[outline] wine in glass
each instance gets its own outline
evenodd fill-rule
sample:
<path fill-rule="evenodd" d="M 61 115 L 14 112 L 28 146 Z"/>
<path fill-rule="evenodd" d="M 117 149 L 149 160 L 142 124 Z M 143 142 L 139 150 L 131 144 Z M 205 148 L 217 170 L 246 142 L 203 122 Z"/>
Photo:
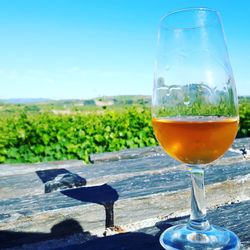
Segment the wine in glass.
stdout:
<path fill-rule="evenodd" d="M 234 79 L 229 59 L 220 17 L 217 11 L 204 8 L 193 8 L 176 11 L 163 17 L 160 24 L 158 38 L 154 85 L 152 100 L 152 122 L 155 135 L 161 146 L 170 156 L 187 165 L 190 171 L 192 187 L 191 192 L 191 215 L 188 224 L 174 226 L 163 232 L 160 238 L 161 245 L 166 249 L 238 249 L 240 244 L 238 237 L 232 232 L 220 227 L 211 225 L 207 219 L 206 214 L 204 183 L 204 167 L 213 162 L 224 154 L 233 142 L 237 133 L 239 120 L 237 96 Z"/>

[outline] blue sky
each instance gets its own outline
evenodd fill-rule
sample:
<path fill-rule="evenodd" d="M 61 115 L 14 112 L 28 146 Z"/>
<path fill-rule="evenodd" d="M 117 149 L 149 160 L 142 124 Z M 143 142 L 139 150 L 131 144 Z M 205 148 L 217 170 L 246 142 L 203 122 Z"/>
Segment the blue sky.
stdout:
<path fill-rule="evenodd" d="M 0 0 L 0 83 L 1 89 L 0 98 L 35 98 L 40 97 L 57 99 L 74 98 L 84 99 L 106 95 L 137 94 L 151 94 L 156 46 L 157 30 L 160 18 L 166 13 L 182 8 L 202 6 L 220 10 L 226 35 L 230 56 L 239 95 L 250 95 L 250 14 L 250 1 L 244 0 L 207 0 L 201 1 L 185 0 Z"/>

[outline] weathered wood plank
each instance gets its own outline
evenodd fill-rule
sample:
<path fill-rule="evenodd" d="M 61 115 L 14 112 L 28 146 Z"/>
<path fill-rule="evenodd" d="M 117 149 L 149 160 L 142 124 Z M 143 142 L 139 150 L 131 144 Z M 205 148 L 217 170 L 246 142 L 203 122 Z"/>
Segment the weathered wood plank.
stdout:
<path fill-rule="evenodd" d="M 104 186 L 100 185 L 95 188 L 90 186 L 71 190 L 66 196 L 64 192 L 56 192 L 43 195 L 22 196 L 10 199 L 0 199 L 0 214 L 6 214 L 5 210 L 7 210 L 9 214 L 18 213 L 28 216 L 33 214 L 50 210 L 83 205 L 89 202 L 87 199 L 86 201 L 72 198 L 71 197 L 80 193 L 93 192 L 93 196 L 100 192 L 104 192 L 108 186 L 117 192 L 120 200 L 135 197 L 142 197 L 148 195 L 167 192 L 171 192 L 187 188 L 190 182 L 188 173 L 182 165 L 172 168 L 170 172 L 168 169 L 161 169 L 157 171 L 138 173 L 135 175 L 124 175 L 123 178 L 111 179 L 109 182 L 106 178 L 99 179 L 100 184 L 105 184 L 107 180 L 109 185 Z M 215 165 L 207 168 L 206 173 L 206 183 L 209 184 L 220 182 L 235 178 L 239 176 L 244 176 L 250 173 L 250 161 L 243 160 L 240 162 L 230 162 L 226 165 Z"/>
<path fill-rule="evenodd" d="M 68 220 L 54 226 L 51 231 L 46 234 L 39 232 L 18 232 L 14 235 L 13 231 L 2 231 L 0 236 L 2 248 L 7 247 L 12 250 L 19 250 L 23 249 L 36 250 L 40 249 L 45 250 L 53 249 L 68 250 L 76 250 L 80 249 L 89 250 L 136 250 L 140 249 L 149 250 L 153 250 L 162 249 L 159 244 L 159 236 L 165 229 L 172 225 L 184 223 L 187 221 L 187 216 L 170 216 L 168 219 L 162 220 L 149 226 L 148 224 L 142 224 L 140 229 L 133 228 L 131 227 L 123 233 L 105 237 L 101 237 L 93 233 L 86 231 L 86 229 L 79 225 L 77 220 Z M 250 208 L 250 201 L 243 201 L 245 202 L 235 203 L 230 205 L 226 205 L 214 208 L 208 211 L 208 217 L 211 223 L 227 228 L 235 232 L 241 240 L 241 249 L 244 250 L 250 249 L 250 237 L 249 232 L 250 218 L 249 214 Z M 66 226 L 72 228 L 71 235 L 62 235 Z M 16 241 L 11 240 L 15 237 Z M 30 238 L 30 242 L 26 240 Z"/>
<path fill-rule="evenodd" d="M 240 149 L 245 148 L 248 150 L 250 150 L 250 137 L 245 137 L 247 138 L 243 138 L 237 139 L 235 140 L 232 146 L 232 148 L 236 149 Z"/>
<path fill-rule="evenodd" d="M 129 149 L 121 151 L 113 152 L 108 152 L 95 154 L 91 154 L 89 159 L 91 163 L 95 163 L 102 162 L 100 163 L 106 162 L 129 159 L 133 159 L 149 157 L 163 155 L 164 153 L 160 146 L 156 146 L 158 147 L 148 147 L 133 149 Z"/>
<path fill-rule="evenodd" d="M 115 224 L 120 226 L 129 225 L 128 227 L 139 228 L 146 223 L 152 223 L 173 216 L 178 216 L 189 213 L 189 189 L 186 189 L 190 178 L 183 178 L 185 172 L 179 171 L 177 179 L 171 174 L 168 178 L 173 181 L 165 184 L 163 175 L 162 181 L 154 183 L 158 185 L 158 193 L 150 182 L 152 176 L 147 178 L 149 181 L 141 185 L 129 186 L 131 182 L 130 180 L 126 183 L 110 183 L 109 187 L 100 188 L 105 189 L 108 197 L 102 196 L 103 191 L 96 186 L 93 193 L 87 186 L 84 193 L 80 188 L 73 190 L 66 190 L 66 193 L 60 192 L 56 192 L 40 196 L 17 199 L 11 199 L 1 202 L 0 212 L 2 216 L 0 226 L 0 230 L 23 231 L 39 231 L 45 233 L 49 233 L 52 226 L 66 219 L 72 218 L 78 221 L 85 230 L 96 233 L 99 229 L 102 233 L 105 229 L 105 204 L 107 200 L 114 202 Z M 227 203 L 240 201 L 250 199 L 250 175 L 240 176 L 231 178 L 223 183 L 220 176 L 218 176 L 220 182 L 216 182 L 212 177 L 218 174 L 208 174 L 211 184 L 207 186 L 208 206 L 211 207 Z M 244 169 L 249 171 L 249 165 L 241 163 L 235 166 L 231 166 L 227 167 L 227 172 L 230 168 L 232 174 L 238 169 L 239 173 Z M 137 188 L 141 188 L 141 192 L 138 192 Z M 119 196 L 117 201 L 116 191 Z M 144 222 L 146 217 L 149 222 Z M 144 176 L 142 183 L 146 180 Z M 146 193 L 144 189 L 149 189 Z M 224 175 L 225 171 L 220 173 Z"/>
<path fill-rule="evenodd" d="M 106 237 L 100 238 L 95 238 L 84 243 L 65 247 L 61 250 L 76 250 L 80 249 L 89 250 L 111 250 L 113 249 L 120 250 L 124 249 L 129 250 L 141 249 L 148 250 L 162 250 L 162 249 L 159 243 L 159 237 L 162 232 L 170 226 L 187 222 L 186 218 L 178 218 L 173 219 L 169 219 L 165 221 L 157 223 L 155 226 L 151 227 L 143 228 L 137 231 L 133 232 Z M 211 223 L 220 226 L 225 227 L 233 231 L 238 235 L 241 240 L 241 249 L 244 250 L 250 249 L 250 240 L 249 229 L 250 219 L 249 215 L 250 207 L 250 201 L 247 201 L 236 204 L 223 206 L 212 210 L 208 211 L 208 217 Z"/>
<path fill-rule="evenodd" d="M 66 170 L 72 173 L 76 174 L 85 179 L 88 185 L 92 185 L 99 184 L 112 181 L 114 179 L 118 179 L 127 178 L 127 176 L 133 176 L 133 174 L 143 174 L 144 172 L 168 168 L 176 166 L 178 163 L 174 160 L 168 156 L 164 155 L 159 157 L 152 157 L 144 159 L 138 159 L 126 160 L 122 161 L 122 163 L 118 162 L 114 162 L 102 164 L 98 164 L 86 166 L 76 166 L 61 168 L 55 168 L 60 172 Z M 14 198 L 28 195 L 32 195 L 43 194 L 45 191 L 44 183 L 35 172 L 31 172 L 24 175 L 16 174 L 18 175 L 12 175 L 4 176 L 0 178 L 0 199 Z M 43 170 L 45 174 L 46 172 L 52 168 Z"/>
<path fill-rule="evenodd" d="M 76 167 L 74 166 L 80 167 L 84 166 L 84 165 L 83 161 L 79 160 L 69 160 L 65 161 L 60 161 L 41 163 L 37 163 L 33 164 L 29 163 L 19 164 L 0 164 L 0 177 L 4 176 L 19 175 L 24 175 L 29 173 L 33 173 L 36 171 L 40 170 L 44 170 L 61 168 L 65 168 Z"/>
<path fill-rule="evenodd" d="M 124 179 L 138 175 L 154 174 L 160 171 L 172 171 L 181 164 L 165 154 L 158 156 L 135 159 L 124 160 L 121 162 L 119 161 L 109 162 L 102 164 L 98 163 L 98 164 L 84 166 L 78 162 L 74 162 L 74 164 L 69 166 L 65 165 L 65 168 L 59 168 L 60 165 L 56 165 L 54 171 L 58 171 L 59 175 L 63 171 L 67 171 L 70 173 L 78 175 L 86 180 L 86 185 L 95 185 Z M 53 170 L 50 164 L 47 169 L 42 169 L 40 168 L 36 171 L 20 175 L 21 173 L 9 175 L 0 177 L 0 199 L 14 198 L 23 196 L 43 194 L 45 191 L 45 186 L 43 181 L 39 177 L 37 173 L 42 171 L 46 174 Z M 238 153 L 228 152 L 217 164 L 232 160 L 235 161 L 240 161 L 244 158 Z M 72 186 L 78 186 L 80 185 L 75 185 L 72 182 Z M 5 166 L 9 169 L 12 166 Z"/>

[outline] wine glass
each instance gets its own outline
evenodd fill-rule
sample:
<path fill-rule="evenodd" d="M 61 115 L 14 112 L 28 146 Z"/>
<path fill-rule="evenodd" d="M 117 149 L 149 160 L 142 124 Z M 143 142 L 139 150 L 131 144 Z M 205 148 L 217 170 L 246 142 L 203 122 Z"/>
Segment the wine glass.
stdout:
<path fill-rule="evenodd" d="M 161 245 L 166 249 L 239 249 L 240 243 L 239 239 L 233 232 L 217 226 L 210 225 L 206 216 L 204 181 L 204 167 L 213 162 L 224 154 L 233 142 L 237 133 L 239 120 L 238 109 L 238 102 L 234 79 L 229 59 L 220 16 L 217 11 L 204 8 L 192 8 L 175 11 L 163 17 L 160 23 L 158 38 L 154 85 L 152 100 L 152 122 L 155 135 L 160 145 L 170 156 L 187 165 L 191 175 L 191 215 L 188 223 L 171 227 L 163 232 L 160 238 Z"/>

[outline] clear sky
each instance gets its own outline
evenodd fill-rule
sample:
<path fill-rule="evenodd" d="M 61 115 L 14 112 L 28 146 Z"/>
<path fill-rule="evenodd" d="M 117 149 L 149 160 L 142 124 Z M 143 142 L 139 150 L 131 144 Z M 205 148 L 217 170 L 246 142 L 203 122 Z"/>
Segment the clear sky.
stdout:
<path fill-rule="evenodd" d="M 222 17 L 232 64 L 239 95 L 250 95 L 250 1 L 246 0 L 129 0 L 0 0 L 0 98 L 35 98 L 39 97 L 59 99 L 64 98 L 79 98 L 83 99 L 108 95 L 135 94 L 151 94 L 153 78 L 154 62 L 156 47 L 156 38 L 159 21 L 164 14 L 180 8 L 195 7 L 207 7 L 219 10 Z"/>

